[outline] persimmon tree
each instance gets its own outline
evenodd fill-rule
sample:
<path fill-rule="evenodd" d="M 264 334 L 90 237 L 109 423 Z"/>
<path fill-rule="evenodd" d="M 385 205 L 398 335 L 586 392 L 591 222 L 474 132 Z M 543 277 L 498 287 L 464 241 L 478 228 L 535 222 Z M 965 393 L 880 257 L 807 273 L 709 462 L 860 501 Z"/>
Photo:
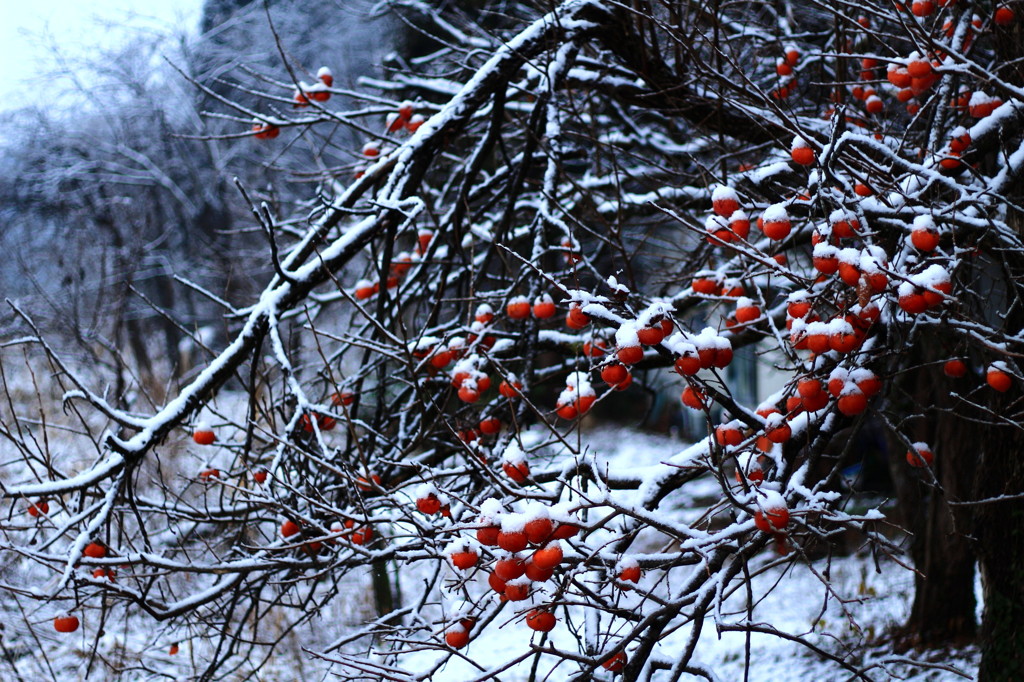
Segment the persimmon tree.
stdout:
<path fill-rule="evenodd" d="M 902 551 L 879 510 L 853 514 L 837 489 L 857 432 L 880 423 L 892 449 L 904 522 L 917 533 L 911 553 L 920 575 L 908 639 L 925 645 L 974 634 L 972 585 L 975 560 L 984 576 L 981 680 L 1011 679 L 1021 674 L 1023 465 L 1018 358 L 1024 245 L 1019 236 L 1023 109 L 1016 5 L 568 1 L 513 10 L 527 19 L 498 35 L 418 2 L 393 2 L 444 47 L 368 92 L 335 88 L 329 71 L 293 65 L 237 85 L 263 106 L 243 105 L 198 83 L 262 146 L 323 130 L 323 158 L 345 158 L 328 132 L 339 125 L 364 131 L 363 149 L 348 150 L 348 163 L 320 163 L 322 187 L 298 216 L 276 215 L 243 185 L 275 274 L 247 308 L 224 307 L 234 338 L 176 396 L 157 410 L 122 408 L 66 365 L 40 334 L 21 340 L 42 347 L 65 388 L 63 402 L 94 446 L 92 460 L 72 470 L 38 437 L 47 424 L 28 424 L 11 417 L 4 432 L 21 474 L 4 482 L 3 544 L 53 574 L 51 589 L 22 595 L 59 604 L 88 627 L 89 613 L 114 603 L 161 620 L 208 627 L 217 642 L 207 673 L 260 641 L 260 617 L 269 607 L 287 609 L 297 624 L 343 591 L 347 575 L 372 572 L 379 617 L 318 652 L 343 679 L 427 679 L 456 656 L 487 680 L 526 660 L 536 680 L 556 669 L 570 680 L 716 678 L 693 657 L 706 620 L 720 631 L 762 632 L 795 639 L 855 678 L 874 679 L 880 665 L 784 632 L 749 610 L 730 616 L 721 605 L 775 564 L 805 562 L 808 548 L 847 531 L 860 533 L 876 554 L 898 557 Z M 579 421 L 599 403 L 642 394 L 640 386 L 677 375 L 684 406 L 706 419 L 706 436 L 678 452 L 665 452 L 660 467 L 618 471 L 579 446 Z M 735 350 L 753 348 L 783 376 L 782 388 L 753 405 L 738 399 L 724 372 Z M 538 634 L 510 661 L 477 654 L 471 644 L 490 629 L 519 618 Z M 673 502 L 698 479 L 717 481 L 720 497 L 697 521 L 687 521 Z M 173 482 L 156 474 L 185 440 L 211 462 Z M 404 662 L 426 648 L 438 653 L 427 670 Z M 218 406 L 242 385 L 245 400 L 233 413 Z"/>

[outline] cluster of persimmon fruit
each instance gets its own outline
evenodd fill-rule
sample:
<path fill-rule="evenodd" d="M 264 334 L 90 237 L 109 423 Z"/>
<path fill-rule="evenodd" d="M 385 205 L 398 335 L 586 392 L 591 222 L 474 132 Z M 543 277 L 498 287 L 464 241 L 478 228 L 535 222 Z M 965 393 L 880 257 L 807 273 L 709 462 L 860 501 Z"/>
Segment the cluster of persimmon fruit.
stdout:
<path fill-rule="evenodd" d="M 502 601 L 523 602 L 536 592 L 536 586 L 553 578 L 565 559 L 562 542 L 575 536 L 581 530 L 577 520 L 563 510 L 532 502 L 523 513 L 505 511 L 498 500 L 492 498 L 482 502 L 476 524 L 464 530 L 476 529 L 473 535 L 457 537 L 444 550 L 453 569 L 466 581 L 478 570 L 486 571 L 489 586 Z M 457 612 L 445 629 L 444 638 L 447 645 L 457 650 L 469 645 L 476 619 L 469 613 Z M 557 626 L 558 620 L 550 603 L 526 609 L 522 615 L 526 625 L 535 632 L 548 633 Z M 642 572 L 638 562 L 626 556 L 615 567 L 616 585 L 625 591 L 641 580 Z M 603 667 L 614 672 L 622 671 L 627 661 L 626 653 L 620 652 L 602 661 Z M 417 500 L 417 508 L 425 501 L 433 508 L 432 492 L 423 487 Z"/>

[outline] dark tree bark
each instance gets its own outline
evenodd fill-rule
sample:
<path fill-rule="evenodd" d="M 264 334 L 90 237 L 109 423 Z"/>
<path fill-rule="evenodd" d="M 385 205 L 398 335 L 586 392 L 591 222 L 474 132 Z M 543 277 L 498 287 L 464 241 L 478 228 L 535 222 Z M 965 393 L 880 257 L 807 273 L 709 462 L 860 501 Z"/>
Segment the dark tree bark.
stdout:
<path fill-rule="evenodd" d="M 980 633 L 982 658 L 978 682 L 1006 682 L 1024 679 L 1024 501 L 1019 497 L 1024 487 L 1024 435 L 1018 425 L 992 429 L 984 441 L 972 448 L 970 456 L 976 468 L 974 497 L 982 502 L 973 507 L 975 544 L 981 572 L 985 604 Z M 1005 495 L 1008 499 L 996 499 Z"/>
<path fill-rule="evenodd" d="M 906 399 L 918 406 L 932 406 L 926 418 L 918 420 L 909 431 L 916 440 L 932 445 L 936 458 L 930 470 L 911 468 L 906 459 L 907 444 L 890 439 L 890 466 L 897 492 L 900 512 L 906 527 L 911 531 L 911 554 L 916 570 L 914 599 L 910 615 L 898 635 L 899 648 L 961 646 L 973 640 L 976 634 L 976 602 L 974 594 L 975 559 L 968 533 L 970 526 L 969 512 L 962 507 L 951 507 L 948 502 L 968 496 L 973 467 L 973 452 L 985 429 L 957 415 L 958 400 L 950 394 L 956 390 L 956 380 L 943 375 L 941 360 L 949 355 L 941 345 L 928 348 L 919 347 L 915 350 L 929 363 L 909 374 L 905 380 Z"/>

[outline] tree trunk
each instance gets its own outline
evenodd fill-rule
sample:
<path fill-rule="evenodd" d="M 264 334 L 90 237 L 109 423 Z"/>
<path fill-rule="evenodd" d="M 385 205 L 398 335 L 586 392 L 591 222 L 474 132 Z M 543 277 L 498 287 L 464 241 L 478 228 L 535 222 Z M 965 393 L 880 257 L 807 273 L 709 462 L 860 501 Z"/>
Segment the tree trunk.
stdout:
<path fill-rule="evenodd" d="M 939 347 L 917 349 L 923 360 L 933 361 L 909 375 L 907 386 L 913 405 L 905 412 L 912 415 L 926 405 L 925 418 L 916 420 L 905 432 L 916 441 L 928 443 L 936 456 L 931 469 L 914 469 L 905 459 L 905 443 L 893 443 L 890 461 L 905 526 L 913 533 L 911 553 L 916 570 L 914 599 L 910 616 L 902 628 L 899 647 L 935 648 L 949 645 L 960 646 L 972 642 L 976 634 L 976 602 L 974 593 L 975 557 L 968 534 L 970 527 L 970 512 L 963 507 L 950 506 L 949 502 L 969 497 L 978 438 L 985 436 L 974 423 L 958 416 L 955 399 L 950 396 L 958 380 L 945 377 L 937 360 L 949 356 Z"/>
<path fill-rule="evenodd" d="M 971 452 L 976 467 L 974 499 L 981 501 L 972 507 L 974 522 L 974 538 L 983 583 L 984 609 L 980 634 L 982 658 L 978 682 L 1005 682 L 1024 679 L 1024 500 L 1019 497 L 1024 490 L 1024 433 L 1018 425 L 1002 427 L 990 427 L 986 436 Z M 994 407 L 998 414 L 1008 414 L 1010 410 L 998 411 L 1020 397 L 1010 395 Z M 1012 499 L 992 501 L 1004 495 Z"/>

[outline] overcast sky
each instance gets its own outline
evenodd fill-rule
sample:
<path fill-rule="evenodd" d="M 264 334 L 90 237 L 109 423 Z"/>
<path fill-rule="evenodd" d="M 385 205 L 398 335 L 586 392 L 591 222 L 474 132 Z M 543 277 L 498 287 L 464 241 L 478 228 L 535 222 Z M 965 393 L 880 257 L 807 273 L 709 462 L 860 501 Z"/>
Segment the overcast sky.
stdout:
<path fill-rule="evenodd" d="M 25 93 L 42 81 L 42 74 L 53 73 L 55 62 L 51 48 L 56 45 L 71 58 L 89 54 L 91 48 L 126 43 L 134 32 L 164 31 L 183 27 L 191 32 L 197 29 L 202 0 L 0 0 L 0 110 L 14 108 L 26 102 Z"/>

